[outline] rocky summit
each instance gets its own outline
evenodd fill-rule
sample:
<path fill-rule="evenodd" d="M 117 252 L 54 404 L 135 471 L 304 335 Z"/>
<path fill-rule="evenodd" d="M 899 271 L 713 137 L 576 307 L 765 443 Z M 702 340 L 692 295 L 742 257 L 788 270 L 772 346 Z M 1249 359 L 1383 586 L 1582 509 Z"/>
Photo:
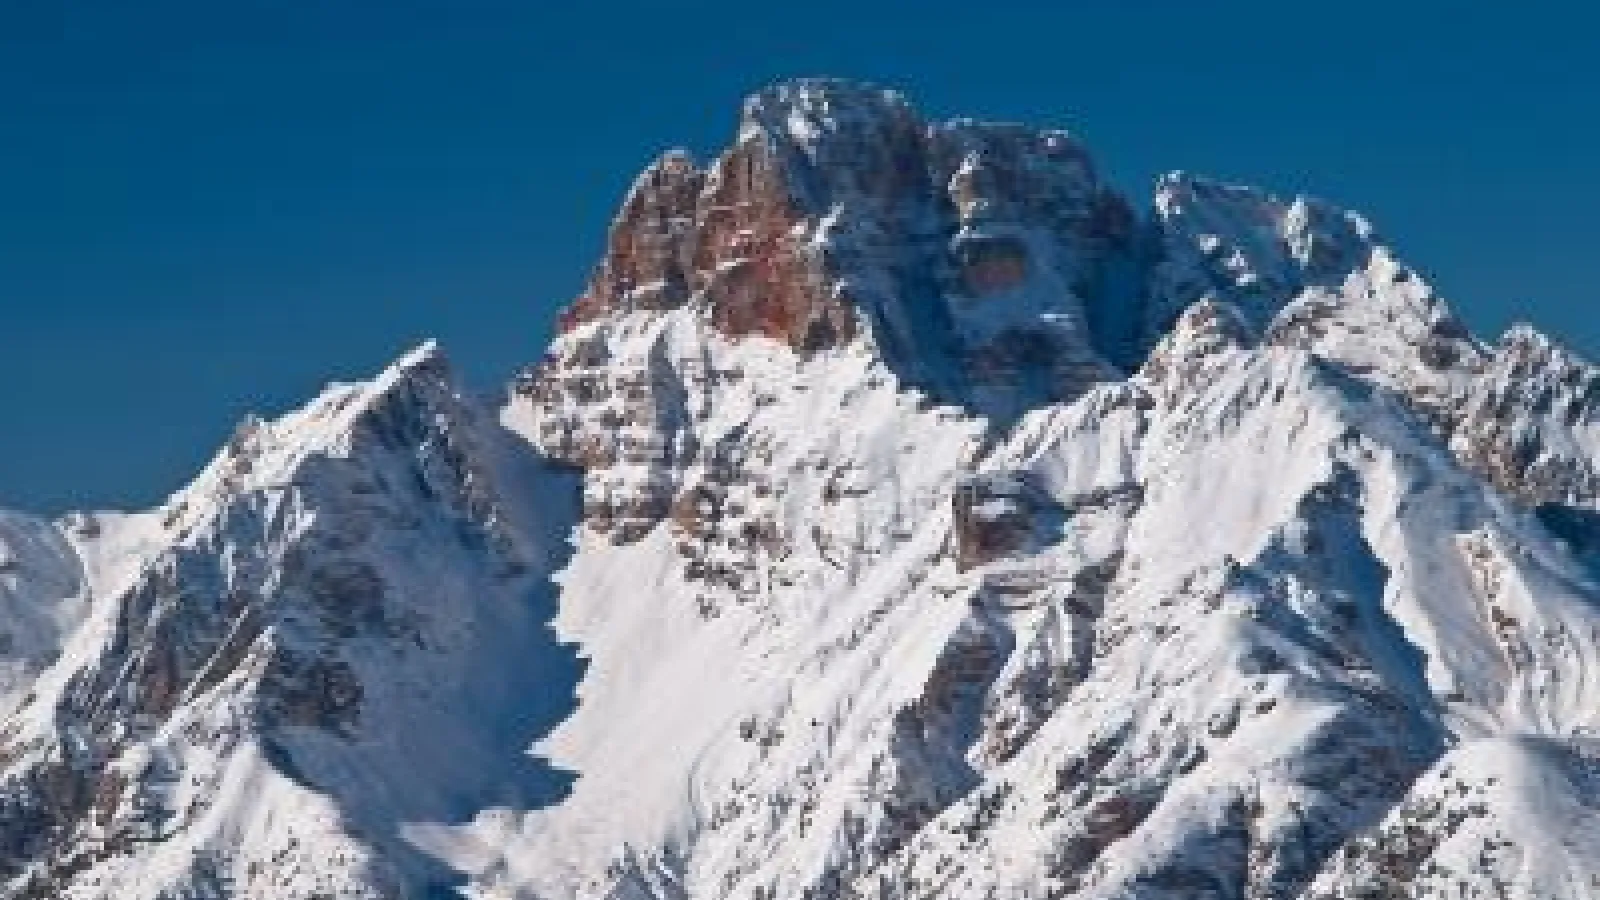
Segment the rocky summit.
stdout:
<path fill-rule="evenodd" d="M 278 421 L 247 420 L 192 483 L 154 511 L 0 519 L 0 897 L 75 900 L 1336 900 L 1594 898 L 1600 886 L 1600 371 L 1529 326 L 1481 342 L 1366 218 L 1324 203 L 1173 173 L 1137 202 L 1111 188 L 1073 135 L 1017 125 L 923 119 L 900 94 L 842 81 L 802 79 L 751 96 L 726 151 L 708 161 L 671 151 L 647 167 L 624 198 L 593 276 L 513 383 L 487 396 L 463 390 L 439 347 L 421 346 L 366 383 L 340 384 Z"/>

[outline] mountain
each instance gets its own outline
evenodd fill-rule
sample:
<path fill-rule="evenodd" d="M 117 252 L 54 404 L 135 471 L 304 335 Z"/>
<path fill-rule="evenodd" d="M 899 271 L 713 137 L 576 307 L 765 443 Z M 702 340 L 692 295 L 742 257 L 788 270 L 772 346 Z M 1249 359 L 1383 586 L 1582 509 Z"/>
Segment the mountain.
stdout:
<path fill-rule="evenodd" d="M 421 346 L 367 383 L 338 385 L 280 421 L 248 420 L 191 485 L 151 512 L 0 517 L 0 868 L 6 898 L 688 900 L 1583 898 L 1600 895 L 1600 679 L 1600 508 L 1600 371 L 1530 327 L 1481 343 L 1364 217 L 1325 204 L 1174 173 L 1138 208 L 1105 183 L 1075 137 L 1016 125 L 924 121 L 899 94 L 837 80 L 800 80 L 751 96 L 729 149 L 703 165 L 672 151 L 641 173 L 614 219 L 603 258 L 542 356 L 495 396 L 464 391 L 439 347 Z"/>

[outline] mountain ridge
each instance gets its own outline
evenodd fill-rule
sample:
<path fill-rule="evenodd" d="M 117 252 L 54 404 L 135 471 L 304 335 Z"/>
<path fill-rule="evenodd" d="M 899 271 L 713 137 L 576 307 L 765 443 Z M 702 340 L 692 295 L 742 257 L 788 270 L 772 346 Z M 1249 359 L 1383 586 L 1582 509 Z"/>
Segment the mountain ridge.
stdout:
<path fill-rule="evenodd" d="M 5 896 L 182 900 L 289 898 L 589 900 L 1040 898 L 1586 897 L 1600 880 L 1600 723 L 1589 677 L 1600 654 L 1600 371 L 1531 328 L 1482 344 L 1358 213 L 1177 173 L 1161 179 L 1144 214 L 1101 181 L 1086 150 L 1065 132 L 960 120 L 929 124 L 898 94 L 835 79 L 777 84 L 747 100 L 732 146 L 703 168 L 674 151 L 647 166 L 623 200 L 600 262 L 542 357 L 487 400 L 462 391 L 437 345 L 421 345 L 370 382 L 333 386 L 300 412 L 245 423 L 195 482 L 147 514 L 0 519 L 0 600 L 30 626 L 5 650 L 0 755 L 0 866 Z"/>

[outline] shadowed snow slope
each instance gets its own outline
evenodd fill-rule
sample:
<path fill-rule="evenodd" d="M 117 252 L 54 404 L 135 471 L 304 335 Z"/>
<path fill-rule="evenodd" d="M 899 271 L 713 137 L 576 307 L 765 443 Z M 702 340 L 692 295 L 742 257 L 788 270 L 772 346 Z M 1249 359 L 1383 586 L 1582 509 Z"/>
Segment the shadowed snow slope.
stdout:
<path fill-rule="evenodd" d="M 804 79 L 751 97 L 728 150 L 704 165 L 673 152 L 647 167 L 622 203 L 601 262 L 544 354 L 493 400 L 462 393 L 437 347 L 420 347 L 368 382 L 336 386 L 280 421 L 248 420 L 192 484 L 150 513 L 0 518 L 0 867 L 5 897 L 154 900 L 248 898 L 607 900 L 1581 898 L 1600 892 L 1600 372 L 1529 327 L 1483 345 L 1362 217 L 1324 203 L 1172 174 L 1143 214 L 1104 185 L 1076 138 L 1017 125 L 925 122 L 899 95 L 847 82 Z"/>

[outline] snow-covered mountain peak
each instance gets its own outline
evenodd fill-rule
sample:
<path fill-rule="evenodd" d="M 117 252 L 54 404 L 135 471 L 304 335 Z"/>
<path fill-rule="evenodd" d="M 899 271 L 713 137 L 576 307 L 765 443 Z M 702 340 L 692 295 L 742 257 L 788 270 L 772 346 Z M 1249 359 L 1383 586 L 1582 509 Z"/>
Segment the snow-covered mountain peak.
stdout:
<path fill-rule="evenodd" d="M 1231 297 L 1258 332 L 1292 299 L 1310 287 L 1337 290 L 1348 276 L 1364 269 L 1381 245 L 1370 224 L 1362 217 L 1305 195 L 1285 200 L 1256 189 L 1175 172 L 1160 179 L 1155 191 L 1154 216 L 1160 227 L 1162 261 L 1156 272 L 1158 302 L 1152 309 L 1152 326 L 1159 328 L 1162 320 L 1205 296 Z"/>
<path fill-rule="evenodd" d="M 1591 507 L 1600 502 L 1600 472 L 1596 468 L 1594 452 L 1600 447 L 1600 370 L 1536 329 L 1526 325 L 1510 328 L 1488 353 L 1480 376 L 1474 379 L 1459 403 L 1459 423 L 1451 442 L 1456 451 L 1501 487 L 1529 503 L 1547 502 Z"/>
<path fill-rule="evenodd" d="M 271 487 L 289 486 L 306 461 L 357 453 L 365 431 L 393 424 L 384 419 L 409 403 L 419 420 L 461 414 L 464 409 L 448 361 L 435 341 L 428 341 L 404 354 L 369 381 L 331 384 L 309 404 L 272 422 L 251 414 L 242 420 L 219 453 L 192 485 L 168 501 L 174 525 L 191 507 L 211 508 L 223 497 Z"/>
<path fill-rule="evenodd" d="M 782 151 L 798 151 L 821 177 L 848 177 L 865 160 L 844 155 L 846 143 L 857 149 L 890 148 L 921 127 L 920 117 L 901 94 L 848 80 L 824 78 L 805 78 L 780 83 L 752 94 L 743 104 L 737 135 L 738 144 L 754 140 L 770 143 Z M 851 186 L 864 193 L 869 191 L 864 183 Z M 804 190 L 807 186 L 795 183 L 795 189 Z M 802 197 L 806 200 L 822 200 L 818 197 Z"/>
<path fill-rule="evenodd" d="M 1359 215 L 1307 196 L 1286 198 L 1177 171 L 1159 180 L 1146 222 L 1098 174 L 1087 148 L 1065 131 L 966 120 L 927 121 L 898 93 L 837 79 L 804 79 L 775 85 L 748 99 L 733 145 L 702 169 L 678 150 L 658 158 L 635 181 L 612 226 L 608 249 L 587 290 L 563 315 L 564 330 L 634 311 L 692 310 L 723 337 L 771 339 L 803 355 L 843 347 L 881 359 L 908 381 L 986 416 L 1009 421 L 1044 402 L 1066 399 L 1138 367 L 1186 308 L 1206 298 L 1230 302 L 1255 335 L 1300 333 L 1308 320 L 1395 332 L 1394 343 L 1433 368 L 1476 365 L 1483 353 L 1430 288 Z"/>
<path fill-rule="evenodd" d="M 810 78 L 774 86 L 748 100 L 729 147 L 702 166 L 678 150 L 652 161 L 625 195 L 587 287 L 500 401 L 465 393 L 437 345 L 425 343 L 367 381 L 332 385 L 299 411 L 245 421 L 195 481 L 151 513 L 0 518 L 0 894 L 32 900 L 979 900 L 1330 900 L 1349 897 L 1589 898 L 1600 875 L 1590 827 L 1600 812 L 1600 697 L 1600 372 L 1531 328 L 1484 346 L 1363 218 L 1328 204 L 1173 174 L 1142 216 L 1112 190 L 1071 134 L 1021 125 L 924 120 L 901 95 L 849 82 Z"/>
<path fill-rule="evenodd" d="M 638 312 L 692 311 L 724 338 L 767 338 L 804 356 L 839 348 L 881 359 L 903 377 L 953 401 L 1008 419 L 1043 400 L 1070 396 L 1117 374 L 1107 358 L 1122 353 L 1122 335 L 1097 340 L 1090 306 L 1138 302 L 1132 282 L 1133 218 L 1126 204 L 1098 178 L 1082 147 L 1064 132 L 964 121 L 927 123 L 897 94 L 848 82 L 814 79 L 781 84 L 751 97 L 733 145 L 702 170 L 673 153 L 652 164 L 636 181 L 612 226 L 608 250 L 586 292 L 562 316 L 564 329 Z"/>
<path fill-rule="evenodd" d="M 1492 349 L 1493 357 L 1511 373 L 1521 374 L 1550 373 L 1564 374 L 1570 371 L 1586 369 L 1589 365 L 1584 359 L 1561 342 L 1527 322 L 1518 322 L 1509 327 L 1496 341 Z"/>

